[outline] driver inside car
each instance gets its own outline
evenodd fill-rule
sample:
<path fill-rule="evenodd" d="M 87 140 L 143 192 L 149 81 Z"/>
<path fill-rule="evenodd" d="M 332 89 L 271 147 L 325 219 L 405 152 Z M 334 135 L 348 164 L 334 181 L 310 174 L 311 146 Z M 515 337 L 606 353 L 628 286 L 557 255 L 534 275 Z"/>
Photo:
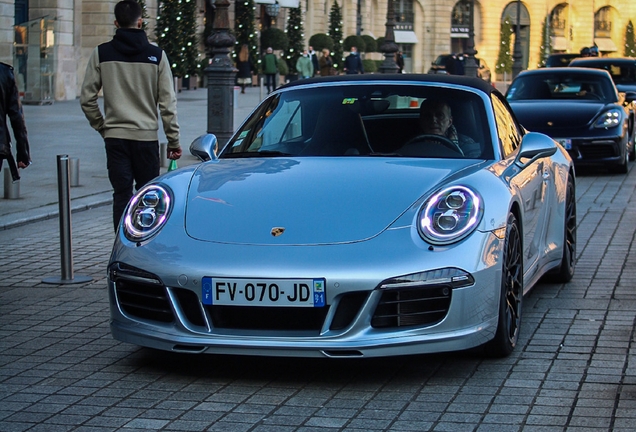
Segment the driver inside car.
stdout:
<path fill-rule="evenodd" d="M 417 143 L 420 145 L 426 145 L 427 141 L 434 141 L 433 137 L 428 139 L 427 136 L 436 135 L 446 138 L 444 141 L 450 141 L 453 145 L 455 151 L 465 157 L 470 158 L 479 158 L 481 154 L 481 146 L 471 138 L 458 133 L 454 125 L 450 106 L 445 101 L 437 99 L 426 99 L 421 103 L 419 115 L 419 124 L 423 134 L 415 137 L 408 141 L 398 152 L 398 153 Z M 406 151 L 403 153 L 411 153 L 411 151 Z"/>

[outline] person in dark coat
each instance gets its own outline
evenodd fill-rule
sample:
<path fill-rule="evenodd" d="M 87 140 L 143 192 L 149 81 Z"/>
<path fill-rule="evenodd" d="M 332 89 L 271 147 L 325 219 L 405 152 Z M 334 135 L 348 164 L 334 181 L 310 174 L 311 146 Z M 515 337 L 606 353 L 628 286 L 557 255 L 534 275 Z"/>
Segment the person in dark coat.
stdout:
<path fill-rule="evenodd" d="M 247 44 L 243 44 L 238 55 L 236 64 L 237 70 L 237 82 L 241 88 L 241 93 L 245 93 L 246 86 L 251 85 L 252 81 L 252 65 L 249 54 L 249 49 Z"/>
<path fill-rule="evenodd" d="M 314 76 L 320 74 L 320 68 L 318 55 L 314 50 L 312 46 L 309 46 L 308 53 L 311 59 L 313 67 L 314 72 Z"/>
<path fill-rule="evenodd" d="M 18 168 L 23 169 L 28 167 L 31 163 L 29 146 L 26 126 L 17 86 L 12 66 L 4 63 L 0 63 L 0 147 L 0 167 L 6 159 L 14 182 L 20 179 Z M 11 150 L 11 140 L 6 117 L 9 117 L 16 143 L 17 154 L 15 159 Z"/>
<path fill-rule="evenodd" d="M 396 56 L 396 63 L 398 67 L 398 73 L 403 73 L 404 69 L 404 58 L 402 52 L 403 51 L 398 51 L 395 56 Z"/>
<path fill-rule="evenodd" d="M 364 74 L 364 70 L 361 58 L 357 51 L 357 47 L 353 46 L 351 49 L 350 55 L 345 59 L 344 66 L 344 70 L 346 74 Z"/>

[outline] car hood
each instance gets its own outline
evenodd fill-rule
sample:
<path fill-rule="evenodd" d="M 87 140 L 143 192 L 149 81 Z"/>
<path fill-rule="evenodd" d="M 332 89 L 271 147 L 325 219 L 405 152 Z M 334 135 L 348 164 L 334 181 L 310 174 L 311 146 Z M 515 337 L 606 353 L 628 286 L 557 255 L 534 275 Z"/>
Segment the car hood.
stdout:
<path fill-rule="evenodd" d="M 603 103 L 596 103 L 592 101 L 566 102 L 554 101 L 521 101 L 517 102 L 511 102 L 510 104 L 517 118 L 526 129 L 533 131 L 541 132 L 548 131 L 552 129 L 575 128 L 581 128 L 589 125 L 607 105 Z"/>
<path fill-rule="evenodd" d="M 203 164 L 194 172 L 187 196 L 185 219 L 185 228 L 188 235 L 199 240 L 226 243 L 272 245 L 311 245 L 356 242 L 376 236 L 388 227 L 424 194 L 432 190 L 449 178 L 468 174 L 478 169 L 480 160 L 444 160 L 362 157 L 338 158 L 288 158 L 226 159 Z"/>

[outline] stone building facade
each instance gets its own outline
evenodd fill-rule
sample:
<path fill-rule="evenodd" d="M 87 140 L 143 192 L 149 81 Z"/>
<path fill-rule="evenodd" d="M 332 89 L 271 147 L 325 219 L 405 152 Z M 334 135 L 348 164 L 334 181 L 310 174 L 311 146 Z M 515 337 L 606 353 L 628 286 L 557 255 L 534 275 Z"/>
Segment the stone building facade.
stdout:
<path fill-rule="evenodd" d="M 536 68 L 540 61 L 542 42 L 549 40 L 555 52 L 578 52 L 584 46 L 598 45 L 604 55 L 622 56 L 626 28 L 630 21 L 636 25 L 636 0 L 535 0 L 531 1 L 500 0 L 394 0 L 396 15 L 396 41 L 406 56 L 406 72 L 426 72 L 439 54 L 464 51 L 470 27 L 470 7 L 472 3 L 475 47 L 479 55 L 494 71 L 499 52 L 501 24 L 507 15 L 516 23 L 518 6 L 524 68 Z M 85 67 L 91 52 L 97 44 L 110 40 L 115 32 L 113 10 L 117 0 L 0 0 L 0 61 L 13 64 L 19 74 L 25 97 L 40 100 L 69 100 L 78 97 Z M 385 35 L 388 0 L 339 0 L 343 17 L 343 35 L 366 34 L 376 38 Z M 281 9 L 274 21 L 277 28 L 286 29 L 287 5 L 300 4 L 303 10 L 305 40 L 315 33 L 326 33 L 329 26 L 329 13 L 334 0 L 280 0 Z M 154 39 L 153 29 L 157 11 L 157 0 L 146 0 L 149 38 Z M 277 0 L 255 0 L 257 30 L 266 19 L 266 5 Z M 203 33 L 203 24 L 212 0 L 197 0 L 199 14 L 199 31 Z M 229 16 L 233 20 L 233 5 Z M 26 84 L 33 90 L 29 94 Z"/>

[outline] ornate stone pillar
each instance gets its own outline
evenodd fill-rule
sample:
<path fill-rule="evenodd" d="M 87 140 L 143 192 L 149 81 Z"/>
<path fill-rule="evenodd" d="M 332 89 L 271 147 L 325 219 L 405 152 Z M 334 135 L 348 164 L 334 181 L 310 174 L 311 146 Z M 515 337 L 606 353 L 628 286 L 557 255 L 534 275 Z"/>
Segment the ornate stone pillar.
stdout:
<path fill-rule="evenodd" d="M 236 72 L 231 60 L 229 54 L 236 41 L 235 37 L 229 32 L 230 28 L 228 9 L 230 4 L 229 0 L 216 0 L 214 4 L 216 9 L 212 33 L 206 40 L 209 50 L 210 63 L 204 71 L 207 79 L 208 99 L 207 132 L 216 135 L 220 149 L 225 145 L 233 133 L 234 99 L 233 94 Z"/>

